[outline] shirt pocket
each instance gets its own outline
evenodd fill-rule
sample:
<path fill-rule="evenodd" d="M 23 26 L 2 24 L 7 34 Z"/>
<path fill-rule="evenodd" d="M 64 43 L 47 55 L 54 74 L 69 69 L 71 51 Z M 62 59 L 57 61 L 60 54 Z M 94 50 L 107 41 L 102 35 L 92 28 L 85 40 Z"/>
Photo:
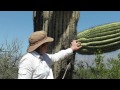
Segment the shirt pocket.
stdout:
<path fill-rule="evenodd" d="M 33 75 L 33 78 L 38 79 L 46 78 L 45 77 L 45 75 L 43 70 L 38 70 L 40 71 L 36 70 Z"/>
<path fill-rule="evenodd" d="M 35 71 L 33 76 L 35 77 L 33 78 L 41 78 L 39 79 L 47 78 L 49 74 L 49 70 L 48 67 L 44 67 L 44 65 L 41 65 L 37 67 Z"/>

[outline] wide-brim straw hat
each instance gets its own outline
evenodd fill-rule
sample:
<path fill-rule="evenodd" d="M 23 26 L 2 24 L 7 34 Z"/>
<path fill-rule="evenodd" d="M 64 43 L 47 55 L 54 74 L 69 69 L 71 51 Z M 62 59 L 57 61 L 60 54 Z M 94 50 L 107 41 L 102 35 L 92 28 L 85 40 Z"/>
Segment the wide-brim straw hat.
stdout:
<path fill-rule="evenodd" d="M 45 43 L 54 41 L 54 39 L 50 37 L 48 37 L 46 32 L 44 31 L 37 31 L 35 32 L 34 32 L 30 35 L 29 40 L 29 46 L 27 50 L 27 52 L 31 52 L 35 50 L 40 46 Z"/>

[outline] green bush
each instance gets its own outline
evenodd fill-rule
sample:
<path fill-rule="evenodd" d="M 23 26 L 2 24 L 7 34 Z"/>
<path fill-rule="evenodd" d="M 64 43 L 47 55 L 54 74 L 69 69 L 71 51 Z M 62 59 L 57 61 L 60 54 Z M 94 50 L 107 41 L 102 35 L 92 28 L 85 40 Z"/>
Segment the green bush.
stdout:
<path fill-rule="evenodd" d="M 96 55 L 95 60 L 95 65 L 96 65 L 95 67 L 91 66 L 88 65 L 88 63 L 86 68 L 82 66 L 83 67 L 79 66 L 79 68 L 75 69 L 74 72 L 74 77 L 72 78 L 77 79 L 120 79 L 120 54 L 118 54 L 118 59 L 109 58 L 109 61 L 106 63 L 102 62 L 104 61 L 104 57 L 106 56 L 102 56 L 102 54 L 100 50 L 94 55 Z"/>

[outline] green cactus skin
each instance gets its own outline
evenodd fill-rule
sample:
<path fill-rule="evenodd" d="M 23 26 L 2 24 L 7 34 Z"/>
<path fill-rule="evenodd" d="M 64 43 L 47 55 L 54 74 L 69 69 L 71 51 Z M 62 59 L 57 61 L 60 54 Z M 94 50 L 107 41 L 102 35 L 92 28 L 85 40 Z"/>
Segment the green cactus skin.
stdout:
<path fill-rule="evenodd" d="M 91 35 L 91 36 L 94 35 L 105 32 L 117 30 L 118 29 L 120 29 L 120 22 L 116 22 L 114 23 L 106 24 L 99 26 L 94 27 L 83 31 L 79 33 L 78 33 L 77 37 L 80 38 L 85 37 Z M 120 30 L 118 30 L 118 31 L 119 31 Z"/>
<path fill-rule="evenodd" d="M 83 54 L 94 54 L 98 49 L 102 50 L 103 53 L 110 52 L 115 50 L 120 49 L 120 22 L 115 22 L 117 23 L 106 24 L 101 26 L 97 26 L 93 28 L 88 29 L 78 33 L 77 36 L 77 41 L 80 42 L 81 42 L 82 48 L 77 51 L 78 53 Z"/>

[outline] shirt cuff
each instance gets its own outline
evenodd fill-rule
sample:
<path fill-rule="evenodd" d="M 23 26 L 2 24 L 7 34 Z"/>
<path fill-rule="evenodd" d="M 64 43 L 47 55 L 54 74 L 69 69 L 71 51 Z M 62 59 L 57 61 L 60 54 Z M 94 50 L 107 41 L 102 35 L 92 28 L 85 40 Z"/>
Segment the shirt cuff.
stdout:
<path fill-rule="evenodd" d="M 69 49 L 68 47 L 67 52 L 73 54 L 73 51 L 70 47 Z"/>

